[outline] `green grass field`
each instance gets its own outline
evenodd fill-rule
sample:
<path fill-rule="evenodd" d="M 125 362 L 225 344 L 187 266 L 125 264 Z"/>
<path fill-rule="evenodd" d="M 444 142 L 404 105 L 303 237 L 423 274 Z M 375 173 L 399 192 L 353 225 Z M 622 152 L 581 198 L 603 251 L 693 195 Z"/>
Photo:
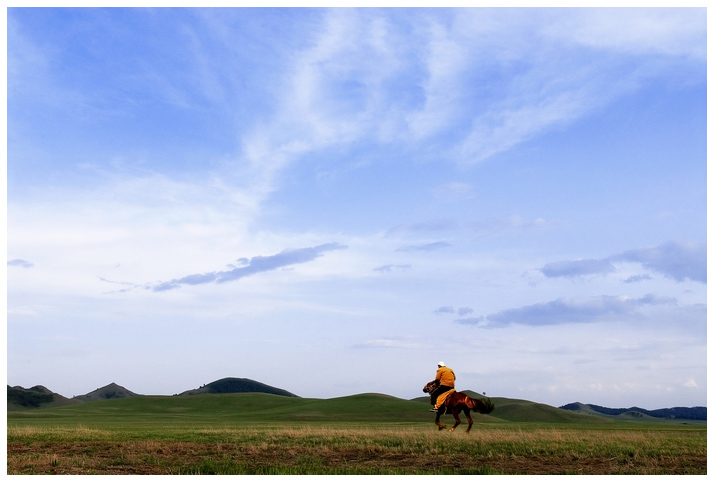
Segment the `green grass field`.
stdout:
<path fill-rule="evenodd" d="M 525 401 L 493 397 L 497 409 L 490 415 L 475 415 L 472 433 L 465 434 L 466 421 L 454 432 L 438 431 L 424 401 L 410 401 L 383 395 L 367 394 L 325 400 L 285 397 L 260 394 L 221 394 L 193 396 L 150 396 L 94 402 L 48 409 L 8 413 L 8 474 L 408 474 L 706 474 L 707 448 L 706 425 L 679 422 L 629 423 L 582 415 Z M 451 426 L 454 418 L 446 416 L 441 421 Z"/>

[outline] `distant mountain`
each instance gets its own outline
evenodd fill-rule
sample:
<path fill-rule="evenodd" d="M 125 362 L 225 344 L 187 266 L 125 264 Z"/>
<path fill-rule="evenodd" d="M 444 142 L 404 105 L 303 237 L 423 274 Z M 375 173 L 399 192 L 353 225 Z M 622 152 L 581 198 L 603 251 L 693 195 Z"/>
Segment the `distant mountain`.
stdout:
<path fill-rule="evenodd" d="M 7 385 L 7 411 L 17 411 L 42 408 L 49 408 L 78 403 L 81 401 L 74 401 L 51 391 L 45 387 L 40 385 L 34 386 L 28 389 L 18 386 L 11 387 Z"/>
<path fill-rule="evenodd" d="M 221 379 L 192 390 L 185 391 L 180 395 L 185 395 L 229 393 L 248 393 L 252 392 L 265 393 L 290 397 L 298 397 L 298 396 L 283 389 L 273 387 L 250 379 L 240 378 L 229 378 Z"/>
<path fill-rule="evenodd" d="M 84 395 L 76 396 L 70 399 L 53 392 L 43 386 L 35 386 L 29 389 L 18 386 L 12 387 L 8 385 L 7 390 L 7 411 L 19 411 L 43 408 L 50 408 L 72 404 L 117 399 L 130 398 L 142 396 L 127 389 L 115 383 L 112 383 Z M 231 393 L 263 393 L 291 397 L 299 397 L 285 390 L 267 385 L 250 379 L 236 378 L 225 378 L 213 382 L 196 389 L 185 391 L 180 395 Z"/>
<path fill-rule="evenodd" d="M 579 402 L 575 402 L 559 407 L 563 409 L 578 412 L 584 414 L 603 416 L 615 419 L 640 419 L 647 418 L 670 419 L 697 420 L 707 420 L 707 407 L 679 407 L 651 410 L 647 410 L 639 407 L 623 408 L 611 408 L 590 404 L 584 404 Z"/>
<path fill-rule="evenodd" d="M 91 392 L 84 395 L 76 396 L 73 399 L 83 402 L 100 401 L 98 400 L 114 399 L 139 396 L 139 394 L 134 393 L 123 387 L 114 383 L 108 385 Z"/>

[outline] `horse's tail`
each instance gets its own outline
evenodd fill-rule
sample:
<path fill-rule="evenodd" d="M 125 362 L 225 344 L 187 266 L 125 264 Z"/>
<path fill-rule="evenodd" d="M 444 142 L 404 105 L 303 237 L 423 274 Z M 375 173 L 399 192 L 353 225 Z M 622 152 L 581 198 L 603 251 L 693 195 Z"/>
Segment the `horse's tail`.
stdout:
<path fill-rule="evenodd" d="M 467 407 L 478 412 L 482 414 L 489 414 L 494 410 L 495 406 L 491 400 L 487 396 L 487 398 L 474 399 L 470 397 L 465 400 Z"/>

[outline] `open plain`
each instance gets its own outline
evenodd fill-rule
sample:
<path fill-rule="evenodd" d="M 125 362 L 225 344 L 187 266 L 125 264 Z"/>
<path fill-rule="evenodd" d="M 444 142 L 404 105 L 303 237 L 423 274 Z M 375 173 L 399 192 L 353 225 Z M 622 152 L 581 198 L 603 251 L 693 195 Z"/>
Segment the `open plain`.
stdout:
<path fill-rule="evenodd" d="M 192 396 L 151 396 L 95 402 L 58 408 L 8 413 L 7 448 L 7 474 L 131 474 L 195 475 L 206 474 L 334 474 L 357 475 L 486 474 L 591 474 L 666 475 L 707 473 L 707 425 L 684 422 L 629 422 L 586 416 L 525 401 L 495 398 L 497 409 L 491 415 L 476 415 L 473 431 L 467 435 L 464 424 L 453 431 L 438 431 L 423 402 L 370 394 L 325 400 L 281 397 L 261 394 L 229 394 Z M 451 426 L 453 419 L 450 415 L 442 420 Z"/>

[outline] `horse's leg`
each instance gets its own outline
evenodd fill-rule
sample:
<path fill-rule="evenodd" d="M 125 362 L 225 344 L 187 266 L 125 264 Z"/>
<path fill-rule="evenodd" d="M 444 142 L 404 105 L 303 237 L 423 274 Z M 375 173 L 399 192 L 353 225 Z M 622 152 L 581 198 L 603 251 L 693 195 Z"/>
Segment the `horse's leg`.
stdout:
<path fill-rule="evenodd" d="M 472 427 L 473 423 L 473 421 L 470 414 L 470 409 L 466 408 L 464 411 L 466 416 L 468 420 L 468 427 L 466 431 L 466 433 L 469 433 Z"/>
<path fill-rule="evenodd" d="M 452 409 L 452 414 L 455 420 L 455 424 L 454 425 L 450 430 L 450 431 L 454 431 L 456 428 L 461 422 L 459 415 L 460 410 L 456 407 Z"/>
<path fill-rule="evenodd" d="M 440 420 L 440 416 L 444 413 L 444 409 L 443 407 L 439 409 L 436 414 L 435 424 L 438 426 L 439 430 L 442 430 L 446 428 L 446 425 L 441 424 L 439 420 Z"/>

